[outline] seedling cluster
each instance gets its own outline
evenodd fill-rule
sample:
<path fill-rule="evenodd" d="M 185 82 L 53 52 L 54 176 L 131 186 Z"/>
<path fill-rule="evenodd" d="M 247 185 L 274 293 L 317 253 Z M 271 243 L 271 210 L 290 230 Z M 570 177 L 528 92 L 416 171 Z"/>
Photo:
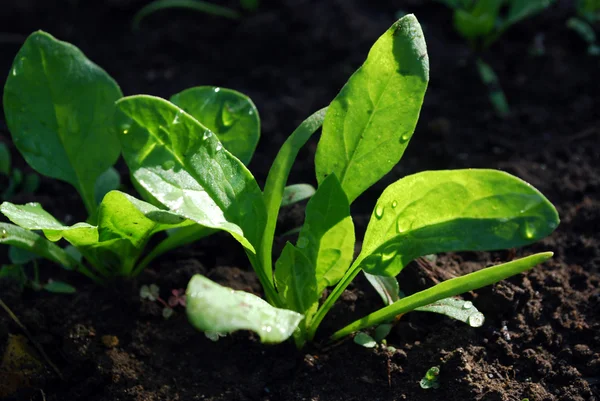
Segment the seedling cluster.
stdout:
<path fill-rule="evenodd" d="M 358 257 L 354 258 L 355 230 L 350 211 L 353 202 L 394 167 L 402 157 L 415 129 L 429 79 L 428 55 L 421 27 L 414 16 L 408 14 L 390 27 L 373 45 L 364 64 L 354 73 L 330 105 L 312 114 L 290 135 L 275 158 L 262 190 L 246 165 L 254 152 L 260 128 L 257 110 L 247 96 L 219 87 L 197 87 L 182 92 L 168 100 L 146 95 L 123 97 L 115 81 L 74 47 L 39 31 L 30 36 L 17 56 L 5 88 L 4 99 L 7 121 L 17 148 L 36 172 L 71 183 L 81 196 L 89 213 L 88 221 L 65 226 L 37 204 L 15 205 L 5 201 L 0 211 L 17 225 L 1 224 L 0 242 L 26 249 L 100 281 L 137 275 L 156 255 L 219 230 L 228 232 L 241 244 L 264 289 L 266 301 L 254 294 L 228 289 L 198 274 L 188 284 L 185 304 L 190 323 L 214 339 L 240 329 L 254 330 L 263 342 L 276 343 L 293 337 L 298 348 L 314 339 L 317 329 L 338 298 L 360 272 L 368 273 L 389 305 L 340 329 L 330 337 L 335 340 L 362 329 L 387 324 L 399 315 L 415 310 L 442 312 L 477 326 L 484 321 L 471 304 L 451 298 L 519 273 L 551 258 L 552 252 L 535 254 L 452 279 L 412 295 L 402 298 L 395 278 L 410 261 L 435 253 L 468 250 L 496 250 L 528 245 L 548 235 L 558 226 L 558 214 L 549 201 L 531 185 L 505 172 L 485 169 L 427 171 L 403 177 L 386 188 L 375 204 Z M 272 255 L 276 224 L 281 205 L 311 195 L 306 208 L 306 216 L 295 243 L 288 242 L 280 255 Z M 299 151 L 320 127 L 322 131 L 315 158 L 317 192 L 305 187 L 286 187 L 290 171 Z M 112 166 L 122 154 L 141 199 L 115 189 L 118 183 Z M 151 235 L 167 231 L 166 239 L 144 255 L 144 249 Z M 82 260 L 53 243 L 64 238 L 83 256 Z M 150 287 L 141 296 L 155 296 Z M 325 289 L 333 288 L 323 301 Z"/>

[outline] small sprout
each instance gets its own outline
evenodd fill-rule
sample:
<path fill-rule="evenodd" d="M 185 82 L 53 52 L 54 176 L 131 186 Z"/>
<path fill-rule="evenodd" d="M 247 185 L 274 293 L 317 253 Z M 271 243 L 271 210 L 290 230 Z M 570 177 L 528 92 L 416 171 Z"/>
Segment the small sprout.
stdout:
<path fill-rule="evenodd" d="M 362 346 L 366 348 L 373 348 L 377 347 L 377 342 L 369 335 L 365 333 L 361 332 L 358 332 L 354 338 L 354 342 L 357 344 Z"/>
<path fill-rule="evenodd" d="M 204 331 L 205 337 L 214 342 L 218 341 L 220 337 L 225 337 L 227 334 L 215 332 L 211 332 L 207 331 L 205 333 Z"/>
<path fill-rule="evenodd" d="M 174 314 L 174 310 L 172 308 L 168 307 L 164 307 L 162 310 L 162 315 L 164 319 L 168 319 Z"/>
<path fill-rule="evenodd" d="M 158 300 L 159 296 L 159 287 L 155 284 L 151 284 L 150 286 L 146 285 L 143 285 L 140 290 L 140 298 L 143 299 L 147 299 L 150 301 L 154 301 Z"/>
<path fill-rule="evenodd" d="M 421 388 L 426 389 L 431 389 L 431 388 L 435 389 L 439 388 L 439 378 L 440 370 L 438 366 L 434 366 L 429 369 L 421 380 L 420 383 Z"/>
<path fill-rule="evenodd" d="M 169 297 L 168 301 L 168 305 L 172 308 L 173 308 L 179 305 L 183 307 L 186 307 L 186 300 L 185 289 L 172 289 L 171 291 L 172 295 Z"/>

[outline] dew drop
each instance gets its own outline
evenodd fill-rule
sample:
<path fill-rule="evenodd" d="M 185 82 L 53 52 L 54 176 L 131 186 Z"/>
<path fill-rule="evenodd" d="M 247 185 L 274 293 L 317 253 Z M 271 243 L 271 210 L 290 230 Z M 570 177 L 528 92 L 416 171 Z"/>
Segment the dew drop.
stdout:
<path fill-rule="evenodd" d="M 270 326 L 264 326 L 263 325 L 262 330 L 268 333 L 270 333 L 272 331 L 272 327 Z"/>
<path fill-rule="evenodd" d="M 219 142 L 218 142 L 215 148 L 216 151 L 220 151 L 223 147 L 221 143 Z"/>
<path fill-rule="evenodd" d="M 202 139 L 205 140 L 209 138 L 212 134 L 212 132 L 207 130 L 207 131 L 204 132 L 203 137 Z"/>
<path fill-rule="evenodd" d="M 375 216 L 378 218 L 376 219 L 381 219 L 383 217 L 384 211 L 384 207 L 381 205 L 377 205 L 376 209 L 375 210 Z"/>
<path fill-rule="evenodd" d="M 462 308 L 465 309 L 470 309 L 474 306 L 473 305 L 471 301 L 467 301 L 463 304 Z"/>
<path fill-rule="evenodd" d="M 254 112 L 251 108 L 248 112 L 248 115 L 253 115 L 254 113 Z"/>
<path fill-rule="evenodd" d="M 398 218 L 396 222 L 396 230 L 398 234 L 404 233 L 407 229 L 404 224 L 404 220 L 402 218 Z"/>
<path fill-rule="evenodd" d="M 3 228 L 0 232 L 0 238 L 4 238 L 3 239 L 8 237 L 7 231 L 4 229 Z"/>
<path fill-rule="evenodd" d="M 406 142 L 410 139 L 411 135 L 409 134 L 405 134 L 401 136 L 400 141 L 401 143 L 405 143 Z"/>
<path fill-rule="evenodd" d="M 214 90 L 215 94 L 216 93 L 220 92 L 221 88 L 217 87 L 215 87 Z"/>
<path fill-rule="evenodd" d="M 398 204 L 398 202 L 394 200 L 391 205 L 392 208 L 396 208 Z"/>
<path fill-rule="evenodd" d="M 480 327 L 484 324 L 485 318 L 483 314 L 479 312 L 473 314 L 468 317 L 467 322 L 471 327 Z"/>

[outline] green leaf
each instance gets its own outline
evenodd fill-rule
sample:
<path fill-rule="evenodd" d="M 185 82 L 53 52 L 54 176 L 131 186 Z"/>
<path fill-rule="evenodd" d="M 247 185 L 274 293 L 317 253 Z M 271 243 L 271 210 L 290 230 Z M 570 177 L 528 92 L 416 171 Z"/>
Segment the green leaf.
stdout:
<path fill-rule="evenodd" d="M 288 206 L 310 198 L 316 191 L 314 187 L 308 184 L 293 184 L 295 185 L 286 186 L 284 189 L 283 197 L 281 202 L 281 206 Z"/>
<path fill-rule="evenodd" d="M 8 148 L 5 143 L 0 143 L 0 174 L 3 174 L 7 176 L 10 174 L 11 168 L 11 157 L 10 152 Z"/>
<path fill-rule="evenodd" d="M 132 22 L 132 30 L 138 30 L 143 19 L 152 14 L 166 9 L 177 8 L 188 10 L 197 11 L 216 16 L 232 19 L 236 19 L 240 18 L 240 14 L 236 11 L 229 8 L 220 6 L 206 1 L 198 0 L 156 0 L 141 8 L 134 16 Z"/>
<path fill-rule="evenodd" d="M 56 245 L 37 234 L 26 229 L 10 224 L 4 223 L 0 223 L 0 244 L 5 244 L 10 245 L 27 250 L 40 256 L 55 262 L 71 270 L 76 268 L 76 262 L 62 249 Z"/>
<path fill-rule="evenodd" d="M 499 13 L 504 0 L 479 0 L 475 2 L 473 7 L 467 10 L 461 9 L 457 9 L 454 14 L 454 27 L 465 39 L 475 39 L 484 37 L 491 34 L 494 30 Z"/>
<path fill-rule="evenodd" d="M 421 27 L 413 15 L 407 15 L 398 21 L 373 45 L 365 62 L 352 76 L 331 104 L 328 109 L 315 159 L 317 177 L 319 184 L 331 173 L 336 174 L 351 203 L 363 192 L 390 171 L 402 156 L 415 129 L 429 77 L 429 65 L 426 47 Z"/>
<path fill-rule="evenodd" d="M 0 205 L 0 211 L 16 224 L 29 230 L 42 230 L 48 239 L 52 241 L 57 241 L 64 238 L 75 247 L 105 276 L 118 275 L 126 276 L 131 274 L 135 263 L 151 235 L 157 232 L 171 228 L 189 225 L 194 223 L 178 215 L 171 212 L 159 209 L 154 206 L 118 191 L 111 191 L 104 198 L 98 210 L 98 225 L 94 226 L 87 223 L 78 223 L 72 226 L 65 226 L 47 212 L 37 203 L 31 203 L 24 205 L 17 205 L 7 202 Z"/>
<path fill-rule="evenodd" d="M 553 0 L 510 0 L 507 18 L 501 25 L 500 29 L 503 30 L 516 23 L 526 18 L 530 17 L 539 13 L 552 4 Z"/>
<path fill-rule="evenodd" d="M 51 280 L 41 287 L 48 292 L 55 293 L 70 294 L 76 292 L 76 288 L 67 283 L 60 281 Z"/>
<path fill-rule="evenodd" d="M 264 193 L 264 200 L 267 212 L 267 217 L 259 253 L 261 267 L 267 275 L 271 275 L 272 265 L 272 248 L 277 219 L 284 195 L 286 183 L 293 164 L 299 151 L 313 134 L 321 127 L 325 116 L 326 109 L 321 109 L 302 122 L 288 138 L 279 151 L 271 167 L 265 184 Z"/>
<path fill-rule="evenodd" d="M 36 259 L 38 255 L 26 249 L 20 248 L 13 246 L 9 246 L 9 258 L 12 264 L 23 265 L 32 261 Z"/>
<path fill-rule="evenodd" d="M 260 298 L 252 294 L 241 291 L 234 291 L 229 288 L 221 286 L 200 275 L 194 275 L 190 281 L 186 293 L 186 311 L 191 324 L 199 330 L 214 333 L 229 333 L 239 330 L 252 330 L 259 335 L 263 343 L 281 343 L 290 337 L 302 319 L 302 315 L 293 311 L 275 308 Z"/>
<path fill-rule="evenodd" d="M 399 294 L 400 291 L 398 282 L 396 277 L 382 276 L 374 275 L 363 271 L 365 276 L 369 282 L 380 296 L 385 304 L 389 305 L 400 299 Z"/>
<path fill-rule="evenodd" d="M 353 341 L 357 344 L 366 348 L 374 348 L 377 346 L 377 342 L 369 335 L 365 333 L 360 332 L 354 337 Z"/>
<path fill-rule="evenodd" d="M 300 313 L 305 314 L 308 321 L 318 305 L 319 295 L 317 288 L 317 282 L 313 264 L 300 249 L 288 242 L 285 247 L 276 263 L 275 276 L 276 287 L 280 295 L 285 301 L 286 307 Z M 305 321 L 301 324 L 305 326 L 309 323 Z"/>
<path fill-rule="evenodd" d="M 124 98 L 117 103 L 118 107 L 136 122 L 121 136 L 124 157 L 134 177 L 143 188 L 169 209 L 204 226 L 227 231 L 251 252 L 255 252 L 254 248 L 260 241 L 266 218 L 266 213 L 261 191 L 253 177 L 243 164 L 226 150 L 212 132 L 182 110 L 165 100 L 150 96 L 140 95 Z"/>
<path fill-rule="evenodd" d="M 105 195 L 109 192 L 113 190 L 117 190 L 120 185 L 120 176 L 118 172 L 115 168 L 111 167 L 99 176 L 95 183 L 94 191 L 94 195 L 96 204 L 100 204 Z"/>
<path fill-rule="evenodd" d="M 239 92 L 229 89 L 210 86 L 202 86 L 188 89 L 171 97 L 170 101 L 181 108 L 214 133 L 219 139 L 224 147 L 246 165 L 248 165 L 253 155 L 260 137 L 260 120 L 257 108 L 249 97 Z"/>
<path fill-rule="evenodd" d="M 406 264 L 417 257 L 433 253 L 468 250 L 497 250 L 523 246 L 534 242 L 550 234 L 559 224 L 558 214 L 552 204 L 538 191 L 527 183 L 507 173 L 495 170 L 470 169 L 466 170 L 428 171 L 408 176 L 387 187 L 377 202 L 366 232 L 361 253 L 355 263 L 371 274 L 396 276 Z"/>
<path fill-rule="evenodd" d="M 305 221 L 296 244 L 297 248 L 307 257 L 314 270 L 313 274 L 316 278 L 317 286 L 317 296 L 319 296 L 325 288 L 336 284 L 344 275 L 353 260 L 355 235 L 348 200 L 335 174 L 331 174 L 320 185 L 314 196 L 308 202 Z"/>
<path fill-rule="evenodd" d="M 116 162 L 120 152 L 120 147 L 116 131 L 113 127 L 115 110 L 114 102 L 122 96 L 119 86 L 107 73 L 91 61 L 75 46 L 58 40 L 45 32 L 39 31 L 30 35 L 16 56 L 5 86 L 3 100 L 7 123 L 17 148 L 31 167 L 41 174 L 68 182 L 74 186 L 81 195 L 89 213 L 93 214 L 96 208 L 94 200 L 94 183 L 102 173 Z"/>
<path fill-rule="evenodd" d="M 416 311 L 438 313 L 466 323 L 473 327 L 479 327 L 483 325 L 485 318 L 483 314 L 474 306 L 472 302 L 452 297 L 448 297 L 437 301 L 431 304 L 414 309 Z"/>
<path fill-rule="evenodd" d="M 334 341 L 354 332 L 386 322 L 401 314 L 406 313 L 433 303 L 445 298 L 451 297 L 475 290 L 502 280 L 530 269 L 552 257 L 553 252 L 545 252 L 528 256 L 514 261 L 482 269 L 472 273 L 445 281 L 425 290 L 401 299 L 393 304 L 385 307 L 350 324 L 332 335 L 330 339 Z"/>

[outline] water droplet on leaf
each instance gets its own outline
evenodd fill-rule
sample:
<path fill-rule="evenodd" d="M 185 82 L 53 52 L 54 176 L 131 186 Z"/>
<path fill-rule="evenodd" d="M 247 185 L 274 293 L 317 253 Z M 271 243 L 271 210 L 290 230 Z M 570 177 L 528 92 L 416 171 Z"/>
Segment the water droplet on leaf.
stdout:
<path fill-rule="evenodd" d="M 392 208 L 396 208 L 398 204 L 398 202 L 394 200 L 391 205 Z"/>
<path fill-rule="evenodd" d="M 403 143 L 407 142 L 411 137 L 411 135 L 409 134 L 405 134 L 400 137 L 400 142 Z"/>
<path fill-rule="evenodd" d="M 223 147 L 221 143 L 219 142 L 218 142 L 215 149 L 216 151 L 220 151 Z"/>
<path fill-rule="evenodd" d="M 209 138 L 212 134 L 212 132 L 207 130 L 207 131 L 204 132 L 203 137 L 202 139 L 205 140 Z"/>
<path fill-rule="evenodd" d="M 384 211 L 384 207 L 381 205 L 377 205 L 375 211 L 375 216 L 379 219 L 381 219 L 383 217 Z"/>
<path fill-rule="evenodd" d="M 469 316 L 467 323 L 472 327 L 481 327 L 483 324 L 485 319 L 483 314 L 479 312 L 478 312 Z"/>
<path fill-rule="evenodd" d="M 220 92 L 221 89 L 219 87 L 215 87 L 214 90 L 215 94 L 216 93 Z"/>
<path fill-rule="evenodd" d="M 469 309 L 473 307 L 473 305 L 471 301 L 467 301 L 463 304 L 462 308 L 465 309 Z"/>

